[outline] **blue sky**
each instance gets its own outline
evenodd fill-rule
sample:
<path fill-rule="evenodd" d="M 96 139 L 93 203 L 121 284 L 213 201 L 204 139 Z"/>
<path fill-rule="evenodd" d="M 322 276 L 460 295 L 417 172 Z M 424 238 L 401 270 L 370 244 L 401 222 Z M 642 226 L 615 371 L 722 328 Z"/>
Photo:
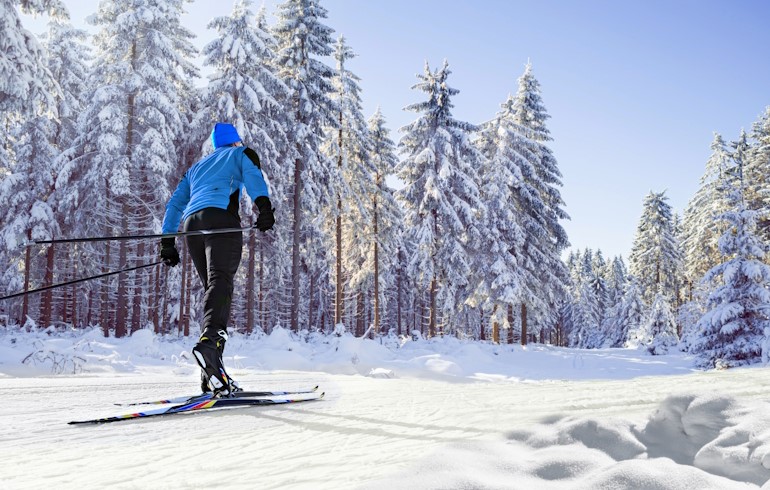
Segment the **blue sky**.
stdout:
<path fill-rule="evenodd" d="M 361 77 L 366 117 L 380 105 L 397 141 L 399 129 L 415 117 L 402 109 L 422 96 L 411 88 L 427 60 L 433 69 L 447 59 L 451 68 L 450 84 L 462 92 L 454 98 L 454 117 L 477 124 L 493 117 L 509 93 L 514 93 L 527 60 L 531 61 L 549 113 L 554 152 L 563 174 L 562 192 L 571 220 L 563 223 L 574 248 L 601 248 L 606 256 L 629 253 L 646 193 L 666 190 L 673 208 L 681 213 L 696 189 L 707 158 L 713 131 L 721 132 L 726 140 L 736 139 L 741 128 L 748 130 L 770 102 L 770 2 L 758 0 L 646 0 L 642 2 L 599 0 L 457 0 L 326 0 L 322 3 L 329 11 L 328 25 L 344 36 L 359 57 L 350 62 L 350 68 Z M 212 16 L 229 14 L 233 1 L 197 0 L 188 6 L 185 24 L 200 36 L 195 42 L 200 48 L 214 36 L 204 26 Z M 96 0 L 66 0 L 76 26 L 96 10 Z M 25 25 L 35 33 L 43 32 L 45 26 L 24 16 Z M 267 12 L 274 13 L 276 1 L 266 1 Z"/>

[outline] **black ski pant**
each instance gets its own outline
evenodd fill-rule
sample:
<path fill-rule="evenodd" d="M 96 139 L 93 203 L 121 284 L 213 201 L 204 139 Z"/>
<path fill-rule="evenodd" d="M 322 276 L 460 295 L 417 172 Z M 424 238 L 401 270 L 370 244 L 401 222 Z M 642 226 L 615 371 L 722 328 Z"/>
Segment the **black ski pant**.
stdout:
<path fill-rule="evenodd" d="M 214 340 L 219 336 L 217 332 L 221 330 L 227 331 L 227 324 L 229 319 L 234 285 L 234 277 L 241 259 L 243 237 L 241 232 L 187 236 L 187 244 L 191 257 L 204 288 L 204 312 L 201 327 L 202 335 Z M 187 217 L 184 226 L 184 231 L 190 231 L 241 227 L 239 216 L 225 209 L 213 208 L 205 208 Z"/>

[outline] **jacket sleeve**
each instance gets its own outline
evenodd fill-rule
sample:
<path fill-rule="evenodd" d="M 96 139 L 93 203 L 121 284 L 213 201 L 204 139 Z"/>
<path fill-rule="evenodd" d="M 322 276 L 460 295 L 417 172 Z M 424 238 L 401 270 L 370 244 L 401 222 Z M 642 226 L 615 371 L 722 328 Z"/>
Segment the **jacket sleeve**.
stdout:
<path fill-rule="evenodd" d="M 190 188 L 188 179 L 186 173 L 175 190 L 166 206 L 162 227 L 162 233 L 173 233 L 177 232 L 184 211 L 190 199 Z"/>
<path fill-rule="evenodd" d="M 270 191 L 269 184 L 266 177 L 261 169 L 261 164 L 257 154 L 253 149 L 246 147 L 242 154 L 241 163 L 241 170 L 243 178 L 243 182 L 247 193 L 252 200 L 256 200 L 259 196 L 270 197 Z"/>

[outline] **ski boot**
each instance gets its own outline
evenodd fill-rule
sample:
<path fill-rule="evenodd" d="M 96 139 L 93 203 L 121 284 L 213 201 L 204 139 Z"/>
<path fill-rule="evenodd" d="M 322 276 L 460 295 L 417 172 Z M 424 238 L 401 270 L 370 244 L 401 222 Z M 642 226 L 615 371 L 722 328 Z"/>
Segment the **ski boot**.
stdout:
<path fill-rule="evenodd" d="M 228 397 L 241 389 L 235 381 L 230 378 L 225 369 L 222 360 L 222 355 L 227 337 L 227 333 L 223 330 L 219 330 L 215 336 L 211 336 L 204 332 L 199 341 L 192 349 L 193 354 L 202 371 L 201 376 L 201 387 L 203 392 L 213 392 L 215 397 Z"/>

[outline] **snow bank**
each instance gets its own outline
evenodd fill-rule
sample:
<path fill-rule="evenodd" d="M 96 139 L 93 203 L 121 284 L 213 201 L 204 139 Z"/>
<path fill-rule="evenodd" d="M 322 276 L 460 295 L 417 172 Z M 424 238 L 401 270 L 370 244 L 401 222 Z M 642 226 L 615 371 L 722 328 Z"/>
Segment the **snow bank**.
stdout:
<path fill-rule="evenodd" d="M 391 335 L 374 340 L 355 337 L 348 333 L 326 335 L 307 331 L 297 334 L 282 328 L 275 328 L 268 336 L 260 331 L 247 335 L 233 333 L 227 343 L 224 360 L 234 376 L 241 370 L 273 371 L 286 370 L 369 376 L 397 378 L 419 378 L 460 382 L 474 381 L 578 379 L 629 379 L 643 375 L 682 374 L 693 370 L 691 358 L 683 355 L 650 356 L 641 351 L 626 349 L 577 350 L 540 345 L 527 346 L 494 344 L 461 340 L 451 337 L 412 340 Z M 73 374 L 103 372 L 138 372 L 149 367 L 175 366 L 179 374 L 193 373 L 195 365 L 189 353 L 196 339 L 156 335 L 150 330 L 140 330 L 125 338 L 105 338 L 99 329 L 68 331 L 39 330 L 28 332 L 8 328 L 0 331 L 0 373 L 15 376 L 32 376 L 44 374 Z"/>
<path fill-rule="evenodd" d="M 556 417 L 530 429 L 509 432 L 505 441 L 454 444 L 419 461 L 405 472 L 364 487 L 370 489 L 409 488 L 416 489 L 467 488 L 607 489 L 630 488 L 683 490 L 748 488 L 747 483 L 762 485 L 770 480 L 770 402 L 741 404 L 732 397 L 681 395 L 665 399 L 642 428 L 621 420 L 600 420 L 588 418 Z"/>

